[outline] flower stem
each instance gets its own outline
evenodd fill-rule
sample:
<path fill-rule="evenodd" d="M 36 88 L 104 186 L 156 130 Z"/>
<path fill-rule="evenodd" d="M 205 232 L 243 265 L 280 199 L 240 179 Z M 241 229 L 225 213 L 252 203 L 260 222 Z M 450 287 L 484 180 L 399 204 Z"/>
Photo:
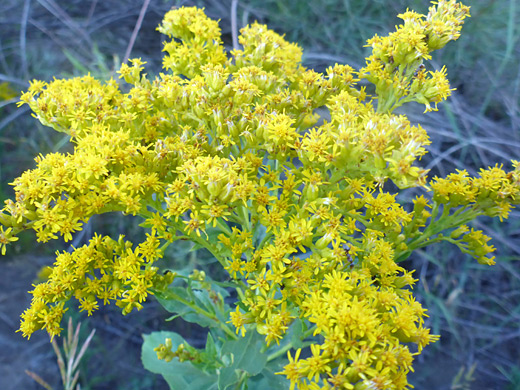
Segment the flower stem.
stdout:
<path fill-rule="evenodd" d="M 167 298 L 170 299 L 175 300 L 193 309 L 196 313 L 204 316 L 214 321 L 218 324 L 218 327 L 222 330 L 230 337 L 234 340 L 238 340 L 238 336 L 227 326 L 218 319 L 217 316 L 201 308 L 193 302 L 191 302 L 183 298 L 171 291 L 167 291 Z"/>

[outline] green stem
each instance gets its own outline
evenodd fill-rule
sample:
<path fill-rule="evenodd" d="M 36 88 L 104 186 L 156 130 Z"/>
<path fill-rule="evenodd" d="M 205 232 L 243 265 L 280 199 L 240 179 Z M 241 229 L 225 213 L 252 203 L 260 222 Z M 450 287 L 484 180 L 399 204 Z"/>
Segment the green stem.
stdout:
<path fill-rule="evenodd" d="M 227 224 L 220 218 L 219 218 L 215 221 L 217 221 L 217 225 L 222 232 L 230 235 L 232 234 L 231 230 Z"/>
<path fill-rule="evenodd" d="M 172 242 L 168 241 L 167 241 L 159 248 L 159 252 L 160 250 L 163 254 L 166 249 Z"/>
<path fill-rule="evenodd" d="M 443 241 L 447 241 L 449 242 L 457 245 L 457 241 L 449 237 L 445 236 L 439 237 L 441 236 L 437 236 L 425 242 L 422 242 L 414 246 L 413 250 L 419 249 L 432 244 L 435 243 Z"/>
<path fill-rule="evenodd" d="M 223 267 L 227 267 L 227 263 L 225 259 L 220 256 L 217 252 L 217 249 L 206 240 L 200 237 L 191 235 L 187 237 L 189 238 L 189 239 L 207 249 L 217 260 Z"/>
<path fill-rule="evenodd" d="M 390 114 L 392 110 L 392 108 L 396 101 L 396 96 L 395 98 L 394 92 L 392 88 L 390 88 L 388 92 L 388 96 L 382 97 L 381 94 L 378 94 L 378 100 L 377 113 L 385 113 Z"/>
<path fill-rule="evenodd" d="M 246 227 L 247 231 L 251 231 L 251 222 L 249 218 L 249 213 L 247 208 L 243 206 L 240 206 L 239 209 L 240 217 L 242 224 L 242 225 Z"/>
<path fill-rule="evenodd" d="M 269 362 L 276 359 L 281 356 L 282 356 L 288 352 L 289 350 L 294 348 L 292 342 L 289 342 L 289 343 L 278 350 L 267 356 L 267 362 Z M 301 348 L 304 348 L 313 344 L 315 343 L 313 342 L 308 341 L 308 342 L 303 343 Z"/>
<path fill-rule="evenodd" d="M 345 170 L 343 170 L 339 169 L 335 171 L 329 180 L 332 185 L 336 184 L 343 179 L 344 179 L 345 175 Z"/>
<path fill-rule="evenodd" d="M 243 371 L 241 375 L 240 376 L 239 381 L 238 381 L 236 386 L 235 389 L 239 390 L 243 388 L 243 385 L 246 383 L 249 376 L 247 372 L 248 371 Z"/>
<path fill-rule="evenodd" d="M 347 212 L 346 211 L 345 215 L 361 223 L 366 227 L 369 223 L 364 217 L 358 214 Z"/>
<path fill-rule="evenodd" d="M 317 327 L 315 324 L 314 326 L 313 326 L 304 333 L 302 339 L 303 340 L 308 337 L 309 337 L 313 334 Z"/>
<path fill-rule="evenodd" d="M 273 360 L 285 354 L 289 350 L 294 348 L 292 342 L 290 342 L 278 350 L 269 355 L 268 354 L 267 360 L 268 362 Z M 306 338 L 311 336 L 314 332 L 317 326 L 313 326 L 305 332 L 301 338 L 301 340 L 305 340 Z M 308 342 L 304 342 L 302 347 L 300 348 L 304 348 L 315 343 L 312 341 L 308 341 Z"/>
<path fill-rule="evenodd" d="M 196 304 L 185 299 L 176 294 L 169 290 L 166 295 L 168 299 L 175 300 L 189 307 L 193 310 L 198 314 L 202 315 L 214 321 L 218 324 L 218 327 L 234 340 L 238 340 L 238 336 L 227 326 L 223 323 L 213 314 L 201 308 Z"/>
<path fill-rule="evenodd" d="M 289 342 L 289 343 L 278 350 L 267 356 L 267 362 L 269 362 L 285 354 L 291 349 L 293 348 L 292 342 Z"/>
<path fill-rule="evenodd" d="M 267 241 L 267 240 L 273 236 L 273 232 L 271 231 L 269 232 L 267 232 L 258 246 L 257 249 L 259 249 L 263 248 L 263 246 Z"/>
<path fill-rule="evenodd" d="M 409 252 L 443 240 L 450 241 L 448 237 L 438 237 L 431 239 L 429 238 L 446 230 L 460 226 L 473 220 L 481 214 L 477 209 L 462 207 L 450 215 L 450 208 L 444 206 L 443 211 L 440 217 L 436 219 L 440 208 L 435 203 L 432 213 L 430 223 L 426 229 L 417 237 L 412 240 L 407 244 Z"/>

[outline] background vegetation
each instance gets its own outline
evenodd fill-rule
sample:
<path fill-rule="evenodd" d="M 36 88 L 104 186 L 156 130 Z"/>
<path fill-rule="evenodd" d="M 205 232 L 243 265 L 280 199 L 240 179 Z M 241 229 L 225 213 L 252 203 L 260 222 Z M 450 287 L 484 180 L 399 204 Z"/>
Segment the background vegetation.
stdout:
<path fill-rule="evenodd" d="M 127 0 L 7 0 L 0 3 L 0 202 L 12 195 L 8 182 L 33 165 L 33 157 L 40 153 L 68 150 L 68 139 L 40 125 L 24 107 L 16 109 L 17 97 L 33 78 L 46 80 L 89 73 L 99 78 L 113 78 L 121 62 L 128 55 L 148 61 L 147 70 L 150 75 L 158 74 L 161 64 L 161 36 L 155 29 L 165 12 L 173 6 L 192 5 L 204 6 L 209 17 L 220 19 L 226 45 L 231 48 L 233 26 L 241 27 L 257 19 L 304 47 L 304 65 L 321 71 L 335 62 L 347 63 L 359 69 L 367 52 L 363 42 L 376 33 L 385 35 L 399 20 L 394 16 L 408 8 L 427 13 L 427 3 L 423 0 L 209 0 L 201 1 Z M 427 350 L 416 364 L 412 380 L 417 389 L 520 389 L 520 234 L 519 211 L 513 211 L 509 221 L 503 224 L 480 219 L 477 225 L 493 238 L 497 251 L 497 264 L 491 268 L 479 265 L 453 247 L 442 245 L 416 254 L 408 263 L 419 278 L 415 293 L 428 309 L 434 333 L 441 334 L 441 341 Z M 427 129 L 434 142 L 423 162 L 435 174 L 443 175 L 465 167 L 473 175 L 482 167 L 520 158 L 520 4 L 515 0 L 467 0 L 472 7 L 472 18 L 468 19 L 459 40 L 439 52 L 432 62 L 437 69 L 446 64 L 452 85 L 458 91 L 436 112 L 423 116 L 421 107 L 405 107 L 407 115 Z M 18 326 L 18 316 L 28 305 L 27 291 L 41 267 L 52 263 L 53 250 L 67 248 L 59 241 L 49 248 L 34 244 L 33 235 L 27 234 L 11 251 L 10 258 L 0 258 L 0 389 L 32 389 L 43 388 L 23 373 L 25 369 L 37 373 L 55 388 L 59 388 L 59 373 L 52 350 L 45 334 L 38 334 L 29 343 L 13 332 Z M 85 357 L 80 381 L 83 389 L 165 389 L 163 380 L 143 371 L 140 362 L 141 333 L 175 327 L 196 345 L 199 330 L 180 322 L 164 323 L 165 314 L 152 302 L 140 312 L 124 318 L 115 310 L 106 308 L 90 319 L 71 310 L 73 318 L 83 320 L 85 336 L 95 327 L 97 332 Z M 133 221 L 112 215 L 96 219 L 74 241 L 73 246 L 81 245 L 92 232 L 138 234 Z M 204 253 L 190 254 L 187 248 L 177 248 L 172 261 L 197 263 L 208 259 Z"/>

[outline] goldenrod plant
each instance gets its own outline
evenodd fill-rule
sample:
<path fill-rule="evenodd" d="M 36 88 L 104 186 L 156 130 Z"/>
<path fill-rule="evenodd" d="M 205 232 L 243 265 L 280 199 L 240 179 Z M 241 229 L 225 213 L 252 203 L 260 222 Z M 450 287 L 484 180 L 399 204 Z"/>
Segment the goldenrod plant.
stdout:
<path fill-rule="evenodd" d="M 19 103 L 29 105 L 38 121 L 70 136 L 73 152 L 38 155 L 35 167 L 13 181 L 15 200 L 7 200 L 0 216 L 0 245 L 3 253 L 21 230 L 33 229 L 40 243 L 61 237 L 67 242 L 95 215 L 115 211 L 140 217 L 147 236 L 141 243 L 95 234 L 87 245 L 58 253 L 48 280 L 33 287 L 31 307 L 23 313 L 20 330 L 27 337 L 40 328 L 59 336 L 66 302 L 73 299 L 90 315 L 102 304 L 116 303 L 125 315 L 141 307 L 151 294 L 173 315 L 208 328 L 205 349 L 195 348 L 174 331 L 145 334 L 142 357 L 146 369 L 162 374 L 172 389 L 409 389 L 408 376 L 416 356 L 437 338 L 425 324 L 426 310 L 413 296 L 414 274 L 400 264 L 417 249 L 443 241 L 451 242 L 483 264 L 495 264 L 489 238 L 470 224 L 479 216 L 507 218 L 511 208 L 520 201 L 520 166 L 515 160 L 509 172 L 498 166 L 482 169 L 476 178 L 461 169 L 444 177 L 432 177 L 418 163 L 430 141 L 424 128 L 393 112 L 405 103 L 418 102 L 429 112 L 452 93 L 444 68 L 429 71 L 430 54 L 457 38 L 470 8 L 454 0 L 433 2 L 426 16 L 407 10 L 395 32 L 368 40 L 372 52 L 361 69 L 335 64 L 322 74 L 301 66 L 302 49 L 257 22 L 240 30 L 239 49 L 225 52 L 218 23 L 208 18 L 201 9 L 184 7 L 168 12 L 158 30 L 170 39 L 164 45 L 163 73 L 151 80 L 139 58 L 122 65 L 118 74 L 129 86 L 120 86 L 117 81 L 100 82 L 89 75 L 74 79 L 32 82 Z M 164 250 L 185 240 L 210 252 L 230 278 L 217 280 L 207 269 L 172 269 L 165 266 Z M 422 192 L 410 205 L 396 196 L 411 186 Z"/>

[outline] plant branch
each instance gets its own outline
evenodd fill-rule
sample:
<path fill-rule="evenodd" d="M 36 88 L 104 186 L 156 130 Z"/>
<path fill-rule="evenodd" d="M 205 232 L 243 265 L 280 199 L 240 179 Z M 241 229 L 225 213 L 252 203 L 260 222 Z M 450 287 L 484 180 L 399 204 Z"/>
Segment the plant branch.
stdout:
<path fill-rule="evenodd" d="M 150 0 L 144 0 L 144 2 L 139 14 L 139 16 L 133 31 L 123 59 L 123 63 L 127 62 L 129 58 L 137 37 L 137 36 L 142 25 L 143 20 L 150 2 Z"/>

